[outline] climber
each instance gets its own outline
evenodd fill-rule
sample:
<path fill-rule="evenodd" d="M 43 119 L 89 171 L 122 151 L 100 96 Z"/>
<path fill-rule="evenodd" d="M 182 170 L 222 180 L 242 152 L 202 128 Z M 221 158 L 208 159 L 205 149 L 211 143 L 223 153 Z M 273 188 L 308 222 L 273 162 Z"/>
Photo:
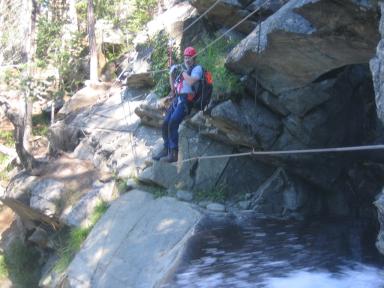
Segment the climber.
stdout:
<path fill-rule="evenodd" d="M 174 99 L 166 114 L 162 127 L 162 135 L 164 142 L 164 147 L 158 154 L 153 157 L 153 160 L 159 160 L 163 158 L 168 162 L 176 162 L 178 158 L 178 128 L 185 116 L 189 114 L 191 107 L 192 100 L 194 99 L 193 85 L 203 77 L 203 69 L 200 65 L 196 65 L 196 57 L 197 53 L 194 47 L 187 47 L 184 51 L 184 65 L 182 66 L 183 70 L 178 76 L 177 71 L 180 65 L 173 65 L 170 69 L 170 83 L 172 91 L 174 95 Z"/>

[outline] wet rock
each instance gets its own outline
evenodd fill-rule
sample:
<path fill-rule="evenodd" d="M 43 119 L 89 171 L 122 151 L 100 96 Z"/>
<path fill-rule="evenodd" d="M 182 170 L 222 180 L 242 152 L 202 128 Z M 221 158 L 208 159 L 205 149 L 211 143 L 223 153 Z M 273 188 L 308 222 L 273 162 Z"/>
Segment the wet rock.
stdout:
<path fill-rule="evenodd" d="M 226 209 L 224 205 L 219 203 L 208 203 L 210 204 L 206 205 L 206 209 L 211 210 L 209 211 L 220 212 L 225 212 Z"/>
<path fill-rule="evenodd" d="M 193 195 L 190 191 L 178 190 L 176 194 L 177 198 L 181 200 L 189 202 L 192 201 L 193 197 Z"/>

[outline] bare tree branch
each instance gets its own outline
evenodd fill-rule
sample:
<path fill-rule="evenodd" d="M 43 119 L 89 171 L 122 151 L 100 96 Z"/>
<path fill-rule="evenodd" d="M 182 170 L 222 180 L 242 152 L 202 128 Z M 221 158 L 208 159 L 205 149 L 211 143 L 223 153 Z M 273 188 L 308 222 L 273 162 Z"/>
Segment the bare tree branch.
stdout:
<path fill-rule="evenodd" d="M 24 128 L 24 118 L 21 116 L 25 113 L 20 113 L 20 111 L 13 109 L 6 100 L 2 97 L 0 97 L 0 105 L 4 110 L 6 117 L 10 120 L 14 127 L 14 135 L 16 152 L 25 170 L 31 171 L 34 169 L 40 168 L 42 164 L 46 162 L 37 160 L 25 149 L 23 145 Z"/>

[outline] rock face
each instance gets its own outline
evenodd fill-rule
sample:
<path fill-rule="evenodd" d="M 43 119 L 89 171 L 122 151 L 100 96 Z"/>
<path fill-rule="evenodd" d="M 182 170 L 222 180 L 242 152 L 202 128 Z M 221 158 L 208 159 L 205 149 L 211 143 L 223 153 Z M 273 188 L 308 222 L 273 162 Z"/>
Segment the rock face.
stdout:
<path fill-rule="evenodd" d="M 248 35 L 256 26 L 259 21 L 264 19 L 279 9 L 288 0 L 259 1 L 261 0 L 253 1 L 242 1 L 232 0 L 220 1 L 212 0 L 206 1 L 198 0 L 194 0 L 190 3 L 198 9 L 199 14 L 204 14 L 210 7 L 214 7 L 207 12 L 207 18 L 212 22 L 228 28 L 232 27 L 242 20 L 254 11 L 258 11 L 234 28 L 237 31 Z"/>
<path fill-rule="evenodd" d="M 252 74 L 253 78 L 258 80 L 263 87 L 275 94 L 279 94 L 284 91 L 304 86 L 328 71 L 350 64 L 359 63 L 366 63 L 373 57 L 375 48 L 379 39 L 378 33 L 375 1 L 364 1 L 363 3 L 350 0 L 340 3 L 328 0 L 294 0 L 288 2 L 274 14 L 264 21 L 229 54 L 226 64 L 233 71 L 244 74 Z"/>
<path fill-rule="evenodd" d="M 384 53 L 384 17 L 381 16 L 380 23 L 379 27 L 381 36 L 381 39 L 377 47 L 376 55 L 370 62 L 370 66 L 372 73 L 373 77 L 373 81 L 375 92 L 376 107 L 377 115 L 380 121 L 381 127 L 384 123 L 384 92 L 383 75 Z M 384 196 L 383 192 L 381 192 L 374 203 L 377 208 L 378 213 L 378 217 L 380 224 L 380 230 L 377 239 L 376 246 L 380 252 L 384 255 Z M 382 16 L 384 12 L 384 3 L 380 1 L 378 5 L 379 5 Z"/>
<path fill-rule="evenodd" d="M 377 47 L 376 56 L 370 61 L 370 65 L 373 77 L 373 81 L 375 90 L 376 100 L 377 114 L 381 122 L 384 123 L 384 87 L 382 75 L 382 69 L 384 61 L 384 40 L 382 38 Z M 381 38 L 384 37 L 384 21 L 381 17 L 380 24 L 380 28 Z M 384 3 L 380 2 L 381 16 L 384 12 Z"/>
<path fill-rule="evenodd" d="M 308 189 L 302 181 L 295 180 L 287 175 L 285 171 L 279 168 L 275 171 L 273 175 L 264 182 L 252 196 L 250 203 L 250 208 L 255 211 L 267 215 L 272 215 L 278 217 L 288 216 L 293 217 L 311 214 L 317 214 L 322 207 L 319 194 L 310 189 Z"/>
<path fill-rule="evenodd" d="M 171 198 L 165 198 L 155 199 L 149 194 L 138 190 L 134 190 L 120 197 L 108 210 L 94 228 L 83 245 L 81 250 L 76 256 L 68 268 L 67 287 L 138 287 L 160 287 L 175 268 L 185 250 L 185 246 L 195 227 L 203 216 L 187 204 Z"/>

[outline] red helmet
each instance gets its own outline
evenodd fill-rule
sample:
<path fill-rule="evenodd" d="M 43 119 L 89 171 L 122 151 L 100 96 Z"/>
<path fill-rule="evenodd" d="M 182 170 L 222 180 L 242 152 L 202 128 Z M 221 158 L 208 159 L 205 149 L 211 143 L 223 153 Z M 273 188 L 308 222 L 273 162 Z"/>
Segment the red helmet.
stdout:
<path fill-rule="evenodd" d="M 187 56 L 192 57 L 196 55 L 197 53 L 195 49 L 196 48 L 191 47 L 187 47 L 184 51 L 184 56 Z"/>

